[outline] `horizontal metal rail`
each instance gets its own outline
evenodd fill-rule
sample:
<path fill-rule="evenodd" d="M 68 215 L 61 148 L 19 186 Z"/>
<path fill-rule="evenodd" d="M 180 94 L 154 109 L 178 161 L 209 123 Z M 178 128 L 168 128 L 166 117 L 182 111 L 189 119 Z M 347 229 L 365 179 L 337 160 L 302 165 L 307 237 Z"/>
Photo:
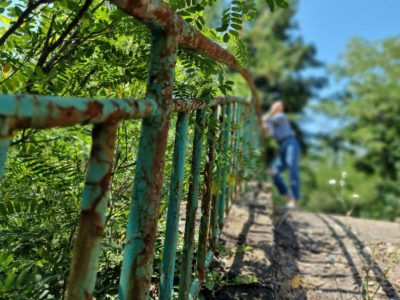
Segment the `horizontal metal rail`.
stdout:
<path fill-rule="evenodd" d="M 134 99 L 102 99 L 76 98 L 53 96 L 25 95 L 17 95 L 0 95 L 0 116 L 10 118 L 12 129 L 37 128 L 47 128 L 67 126 L 72 126 L 82 124 L 96 124 L 111 121 L 115 121 L 144 118 L 156 114 L 159 109 L 155 100 L 151 99 L 136 100 Z M 245 105 L 250 105 L 248 98 L 227 96 L 228 97 L 217 97 L 207 102 L 201 99 L 195 99 L 187 100 L 175 99 L 168 108 L 172 112 L 190 112 L 202 108 L 211 107 L 234 102 L 239 102 Z"/>
<path fill-rule="evenodd" d="M 233 55 L 192 27 L 162 0 L 114 0 L 113 2 L 133 17 L 149 26 L 152 36 L 146 95 L 145 99 L 98 99 L 29 95 L 0 95 L 0 176 L 3 175 L 7 152 L 13 132 L 18 129 L 35 128 L 39 129 L 66 126 L 93 124 L 92 145 L 82 201 L 79 227 L 69 277 L 67 282 L 66 299 L 91 299 L 94 290 L 102 236 L 104 231 L 108 192 L 111 179 L 117 128 L 121 120 L 142 119 L 130 214 L 128 222 L 119 288 L 119 299 L 147 299 L 150 289 L 164 168 L 166 147 L 172 113 L 178 113 L 175 132 L 175 141 L 168 207 L 163 260 L 162 260 L 159 299 L 171 299 L 173 290 L 181 199 L 185 198 L 183 191 L 184 169 L 188 139 L 189 113 L 196 112 L 187 207 L 182 267 L 180 271 L 179 299 L 196 298 L 205 278 L 206 270 L 213 256 L 220 233 L 232 202 L 242 188 L 243 156 L 251 156 L 251 149 L 257 146 L 260 105 L 256 90 L 249 72 L 239 64 Z M 203 53 L 212 59 L 235 69 L 245 78 L 252 93 L 251 99 L 235 97 L 218 97 L 209 101 L 198 99 L 174 99 L 172 95 L 178 45 Z M 196 211 L 201 204 L 201 218 L 199 227 L 196 222 Z M 205 159 L 204 171 L 201 163 Z M 201 172 L 205 177 L 201 183 Z M 198 233 L 198 244 L 195 237 Z"/>

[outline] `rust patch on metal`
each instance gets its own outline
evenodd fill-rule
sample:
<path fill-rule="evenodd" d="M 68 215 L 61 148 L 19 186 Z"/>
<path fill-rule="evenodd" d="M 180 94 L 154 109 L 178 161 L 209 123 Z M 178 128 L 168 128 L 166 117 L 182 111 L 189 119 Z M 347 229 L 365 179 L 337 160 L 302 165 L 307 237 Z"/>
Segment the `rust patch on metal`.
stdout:
<path fill-rule="evenodd" d="M 93 300 L 94 299 L 92 295 L 90 293 L 86 292 L 85 296 L 86 300 Z"/>
<path fill-rule="evenodd" d="M 88 227 L 88 229 L 87 234 L 92 237 L 99 238 L 103 235 L 104 230 L 104 226 L 103 226 L 101 217 L 98 213 L 93 210 L 82 210 L 80 218 L 81 219 L 80 224 L 90 225 Z"/>
<path fill-rule="evenodd" d="M 86 112 L 88 116 L 92 117 L 94 116 L 98 116 L 102 114 L 103 110 L 103 104 L 97 101 L 90 101 L 92 102 L 88 102 L 87 107 L 87 112 Z"/>

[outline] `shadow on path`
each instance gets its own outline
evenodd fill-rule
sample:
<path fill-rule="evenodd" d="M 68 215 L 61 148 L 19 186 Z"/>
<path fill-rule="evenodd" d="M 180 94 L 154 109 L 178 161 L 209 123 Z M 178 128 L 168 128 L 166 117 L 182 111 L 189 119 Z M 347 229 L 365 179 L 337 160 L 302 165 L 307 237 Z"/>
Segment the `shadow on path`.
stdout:
<path fill-rule="evenodd" d="M 251 227 L 255 225 L 255 218 L 256 214 L 261 214 L 266 211 L 266 205 L 261 205 L 256 203 L 252 203 L 248 205 L 249 210 L 249 214 L 248 218 L 241 231 L 237 239 L 236 244 L 236 250 L 242 246 L 246 246 L 246 243 Z M 243 266 L 244 261 L 245 251 L 236 251 L 232 265 L 227 275 L 227 279 L 230 280 L 234 279 L 239 273 L 240 275 L 240 270 Z M 265 266 L 260 266 L 259 263 L 246 262 L 246 265 L 255 271 L 255 275 L 259 278 L 268 275 L 264 272 L 270 273 L 270 268 L 265 269 Z M 271 257 L 271 245 L 264 244 L 267 257 Z M 261 190 L 255 190 L 253 199 L 257 199 L 257 198 Z M 258 245 L 256 246 L 252 245 L 252 248 L 264 248 L 263 245 Z M 256 231 L 252 230 L 253 234 Z M 257 233 L 263 233 L 262 231 Z"/>
<path fill-rule="evenodd" d="M 256 230 L 255 228 L 263 229 L 261 228 L 266 225 L 256 223 L 257 216 L 265 215 L 267 208 L 266 204 L 260 204 L 258 198 L 263 191 L 261 188 L 256 188 L 249 198 L 251 202 L 245 204 L 249 213 L 247 219 L 244 223 L 239 234 L 236 238 L 235 245 L 236 250 L 231 267 L 225 277 L 222 278 L 225 282 L 224 286 L 214 292 L 203 290 L 203 295 L 205 299 L 242 299 L 249 300 L 253 299 L 257 300 L 277 299 L 271 285 L 272 271 L 271 266 L 258 259 L 249 260 L 248 252 L 240 249 L 247 246 L 249 233 L 259 235 L 267 235 L 266 229 L 262 230 Z M 259 249 L 263 251 L 270 261 L 272 260 L 273 247 L 266 242 L 251 243 L 251 249 Z M 256 283 L 246 284 L 241 283 L 241 278 L 244 265 L 246 270 L 244 273 L 254 275 L 258 278 Z M 211 269 L 215 270 L 219 268 L 214 261 Z M 232 238 L 228 234 L 227 238 Z"/>
<path fill-rule="evenodd" d="M 292 299 L 296 300 L 311 299 L 368 299 L 367 291 L 364 286 L 363 277 L 361 271 L 364 267 L 360 261 L 365 261 L 365 265 L 370 265 L 376 281 L 380 283 L 386 299 L 395 300 L 400 300 L 398 293 L 392 283 L 388 280 L 386 272 L 382 270 L 371 255 L 364 251 L 365 245 L 340 219 L 329 215 L 287 211 L 280 209 L 273 212 L 273 226 L 271 222 L 271 207 L 267 204 L 271 196 L 258 188 L 245 194 L 241 202 L 237 204 L 235 211 L 225 229 L 222 241 L 230 249 L 237 249 L 233 256 L 222 256 L 213 261 L 211 269 L 222 277 L 216 290 L 212 291 L 203 289 L 203 299 L 243 299 L 247 300 L 256 299 Z M 247 284 L 242 279 L 248 275 L 257 277 L 257 282 Z M 247 251 L 246 246 L 252 249 Z"/>
<path fill-rule="evenodd" d="M 290 215 L 289 211 L 280 209 L 274 212 L 275 220 L 274 236 L 275 248 L 275 256 L 273 261 L 274 267 L 275 288 L 279 299 L 294 299 L 298 300 L 307 299 L 305 290 L 295 283 L 296 278 L 300 278 L 300 272 L 297 261 L 300 259 L 300 246 L 298 238 L 296 234 L 295 226 L 287 219 Z M 301 226 L 307 226 L 305 223 Z"/>
<path fill-rule="evenodd" d="M 394 287 L 387 278 L 385 273 L 374 260 L 374 259 L 371 255 L 364 251 L 365 245 L 361 241 L 351 230 L 351 229 L 342 222 L 336 218 L 328 215 L 327 217 L 341 227 L 342 229 L 351 240 L 353 243 L 355 248 L 359 254 L 359 255 L 363 257 L 367 264 L 373 264 L 371 269 L 374 273 L 376 279 L 381 285 L 382 289 L 388 298 L 392 300 L 400 300 L 399 295 Z"/>
<path fill-rule="evenodd" d="M 333 237 L 334 237 L 338 244 L 347 262 L 347 264 L 350 268 L 354 281 L 359 289 L 360 289 L 357 294 L 361 295 L 362 299 L 365 299 L 366 297 L 365 289 L 363 287 L 363 283 L 362 278 L 357 268 L 355 263 L 350 254 L 343 241 L 339 236 L 333 227 L 329 223 L 325 218 L 318 214 L 316 214 L 316 217 L 320 219 L 326 226 L 330 231 Z"/>

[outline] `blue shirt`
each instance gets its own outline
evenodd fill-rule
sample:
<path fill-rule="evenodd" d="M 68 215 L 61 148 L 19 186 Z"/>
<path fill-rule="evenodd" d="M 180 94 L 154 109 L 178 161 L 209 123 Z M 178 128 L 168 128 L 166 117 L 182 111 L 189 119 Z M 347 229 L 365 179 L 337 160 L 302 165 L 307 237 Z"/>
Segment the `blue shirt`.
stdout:
<path fill-rule="evenodd" d="M 295 134 L 293 130 L 290 125 L 289 121 L 284 113 L 277 113 L 267 118 L 267 125 L 270 133 L 275 139 L 278 143 L 280 143 L 288 137 L 295 136 Z"/>

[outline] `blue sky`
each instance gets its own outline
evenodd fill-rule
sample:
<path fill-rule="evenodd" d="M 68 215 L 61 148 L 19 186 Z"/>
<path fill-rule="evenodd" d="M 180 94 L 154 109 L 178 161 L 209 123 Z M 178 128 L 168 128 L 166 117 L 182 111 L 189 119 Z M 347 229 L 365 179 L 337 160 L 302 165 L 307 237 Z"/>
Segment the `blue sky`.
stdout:
<path fill-rule="evenodd" d="M 396 35 L 400 35 L 400 0 L 299 0 L 298 11 L 296 17 L 300 33 L 307 43 L 312 43 L 316 46 L 318 53 L 317 57 L 322 61 L 328 65 L 334 64 L 345 49 L 347 42 L 353 37 L 361 37 L 370 40 L 377 40 Z M 303 128 L 310 132 L 314 133 L 323 131 L 328 132 L 335 129 L 338 125 L 332 120 L 328 120 L 322 116 L 311 116 L 309 110 L 306 110 L 305 115 L 301 123 Z M 320 96 L 327 96 L 339 88 L 334 80 L 330 80 L 329 85 L 320 92 Z M 306 72 L 320 74 L 323 70 Z"/>
<path fill-rule="evenodd" d="M 400 35 L 400 0 L 300 0 L 298 12 L 296 16 L 300 31 L 306 42 L 312 43 L 317 47 L 318 53 L 318 58 L 329 65 L 336 62 L 339 56 L 345 48 L 346 44 L 351 38 L 356 36 L 365 38 L 369 40 L 376 40 L 396 35 Z"/>

